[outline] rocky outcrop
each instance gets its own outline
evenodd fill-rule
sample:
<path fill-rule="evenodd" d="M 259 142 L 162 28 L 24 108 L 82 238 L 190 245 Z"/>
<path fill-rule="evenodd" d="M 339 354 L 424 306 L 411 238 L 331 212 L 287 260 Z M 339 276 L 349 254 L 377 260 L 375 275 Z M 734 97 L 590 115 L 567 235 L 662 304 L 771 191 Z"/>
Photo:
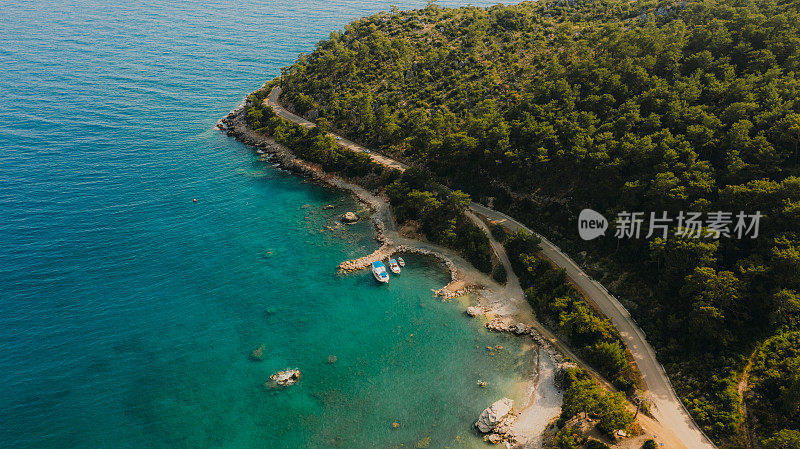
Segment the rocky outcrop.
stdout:
<path fill-rule="evenodd" d="M 490 321 L 485 324 L 485 326 L 488 330 L 496 332 L 510 332 L 512 328 L 508 321 L 509 317 L 496 317 Z"/>
<path fill-rule="evenodd" d="M 270 377 L 266 385 L 268 388 L 272 388 L 290 386 L 295 384 L 299 380 L 300 376 L 300 371 L 297 369 L 287 369 L 289 370 L 280 371 L 270 376 Z"/>
<path fill-rule="evenodd" d="M 513 400 L 506 398 L 502 398 L 491 405 L 483 411 L 475 423 L 475 427 L 482 433 L 488 433 L 493 432 L 501 426 L 509 416 L 513 407 Z"/>
<path fill-rule="evenodd" d="M 575 363 L 569 362 L 562 362 L 557 365 L 555 374 L 554 379 L 555 383 L 558 387 L 563 388 L 566 377 L 567 372 L 571 369 L 579 367 Z"/>
<path fill-rule="evenodd" d="M 483 309 L 477 306 L 469 306 L 471 307 L 467 307 L 466 312 L 469 316 L 474 317 L 480 316 L 484 314 L 484 313 Z"/>
<path fill-rule="evenodd" d="M 341 218 L 342 222 L 349 224 L 356 223 L 359 219 L 359 217 L 353 212 L 349 211 L 344 214 L 343 214 Z"/>
<path fill-rule="evenodd" d="M 514 326 L 512 330 L 515 334 L 520 335 L 528 333 L 528 327 L 523 323 L 519 322 Z"/>

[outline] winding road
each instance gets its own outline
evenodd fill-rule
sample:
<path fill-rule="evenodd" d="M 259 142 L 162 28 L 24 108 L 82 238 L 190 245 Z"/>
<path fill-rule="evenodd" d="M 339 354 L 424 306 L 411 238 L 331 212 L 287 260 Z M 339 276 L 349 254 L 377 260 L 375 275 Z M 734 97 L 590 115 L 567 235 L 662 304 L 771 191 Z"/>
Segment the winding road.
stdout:
<path fill-rule="evenodd" d="M 542 242 L 542 254 L 556 265 L 564 269 L 571 280 L 599 310 L 609 318 L 618 330 L 634 359 L 642 375 L 652 402 L 651 409 L 653 415 L 662 426 L 672 432 L 675 438 L 670 440 L 688 449 L 712 449 L 717 448 L 695 423 L 677 396 L 662 365 L 658 362 L 655 352 L 646 340 L 645 335 L 622 304 L 599 283 L 591 278 L 568 256 L 545 238 L 540 235 Z M 502 213 L 474 202 L 470 206 L 470 211 L 513 230 L 521 230 L 538 235 L 516 220 Z M 353 151 L 368 153 L 375 162 L 403 171 L 406 165 L 388 157 L 381 155 L 342 137 L 331 133 L 340 145 Z M 274 87 L 266 100 L 275 113 L 288 120 L 309 128 L 314 127 L 315 124 L 285 109 L 278 101 L 281 91 L 281 87 Z M 516 297 L 522 292 L 513 291 Z M 513 272 L 509 272 L 509 276 L 514 276 Z M 544 334 L 549 337 L 551 332 Z"/>

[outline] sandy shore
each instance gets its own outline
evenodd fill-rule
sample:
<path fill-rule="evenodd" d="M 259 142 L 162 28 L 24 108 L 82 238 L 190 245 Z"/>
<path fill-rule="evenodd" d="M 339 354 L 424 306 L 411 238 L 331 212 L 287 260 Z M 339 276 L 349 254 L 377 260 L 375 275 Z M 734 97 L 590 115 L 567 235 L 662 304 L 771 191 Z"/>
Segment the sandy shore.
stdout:
<path fill-rule="evenodd" d="M 325 172 L 318 166 L 298 158 L 287 148 L 270 137 L 251 130 L 246 124 L 244 114 L 247 105 L 243 103 L 216 124 L 218 129 L 227 131 L 228 135 L 255 148 L 258 153 L 267 157 L 280 167 L 330 187 L 348 192 L 372 211 L 371 219 L 376 232 L 376 239 L 381 245 L 375 252 L 358 259 L 342 262 L 339 266 L 340 271 L 353 271 L 367 267 L 375 257 L 382 259 L 396 253 L 411 253 L 431 256 L 443 263 L 450 273 L 451 282 L 434 293 L 444 299 L 450 299 L 474 292 L 467 299 L 486 313 L 481 315 L 490 330 L 515 333 L 508 325 L 519 323 L 527 324 L 533 320 L 532 311 L 526 301 L 519 301 L 518 295 L 509 295 L 509 287 L 497 284 L 492 278 L 478 270 L 453 250 L 427 242 L 415 240 L 402 236 L 394 219 L 388 200 L 342 178 Z M 525 345 L 529 351 L 536 351 L 536 365 L 532 370 L 533 374 L 518 386 L 525 393 L 525 400 L 515 406 L 518 417 L 512 428 L 512 438 L 518 448 L 541 448 L 541 432 L 560 413 L 561 393 L 555 386 L 554 378 L 557 367 L 563 357 L 531 328 L 524 333 L 533 339 Z M 495 326 L 504 322 L 506 326 Z"/>

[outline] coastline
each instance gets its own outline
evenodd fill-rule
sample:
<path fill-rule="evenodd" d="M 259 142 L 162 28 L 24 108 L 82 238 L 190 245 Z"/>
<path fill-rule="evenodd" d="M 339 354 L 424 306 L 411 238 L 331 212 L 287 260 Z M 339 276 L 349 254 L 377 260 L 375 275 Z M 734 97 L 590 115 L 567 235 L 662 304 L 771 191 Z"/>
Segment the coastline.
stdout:
<path fill-rule="evenodd" d="M 336 175 L 325 172 L 318 166 L 295 156 L 287 147 L 275 141 L 272 137 L 261 134 L 249 128 L 244 121 L 244 113 L 248 104 L 244 101 L 218 122 L 216 128 L 239 141 L 254 148 L 258 154 L 265 155 L 279 167 L 331 188 L 347 192 L 371 211 L 370 219 L 375 230 L 375 239 L 382 245 L 372 253 L 357 259 L 344 261 L 337 266 L 340 272 L 356 271 L 367 268 L 371 261 L 385 258 L 397 253 L 425 255 L 435 258 L 445 266 L 450 274 L 451 282 L 437 291 L 437 295 L 447 300 L 489 287 L 500 287 L 490 277 L 476 269 L 452 250 L 427 242 L 418 241 L 401 236 L 394 220 L 388 200 L 372 193 L 358 185 L 347 181 Z"/>
<path fill-rule="evenodd" d="M 491 332 L 504 332 L 520 336 L 529 335 L 532 341 L 522 344 L 536 353 L 536 365 L 517 387 L 526 393 L 524 401 L 515 407 L 515 422 L 502 433 L 503 441 L 508 441 L 520 448 L 541 447 L 543 430 L 560 414 L 561 395 L 555 384 L 556 371 L 564 359 L 563 355 L 533 328 L 523 323 L 532 320 L 532 311 L 515 306 L 498 306 L 497 298 L 503 294 L 505 288 L 477 269 L 452 250 L 433 244 L 401 236 L 393 216 L 388 200 L 372 193 L 358 185 L 326 172 L 320 167 L 295 156 L 291 150 L 277 142 L 271 137 L 258 133 L 247 126 L 244 115 L 248 105 L 247 98 L 217 123 L 216 128 L 239 141 L 254 148 L 257 153 L 264 156 L 281 168 L 326 186 L 347 192 L 371 211 L 370 219 L 375 230 L 375 238 L 381 246 L 369 255 L 340 263 L 337 270 L 342 274 L 367 268 L 372 260 L 379 260 L 396 253 L 419 254 L 435 258 L 447 268 L 451 281 L 433 293 L 444 300 L 463 298 L 467 313 L 472 317 L 483 320 L 484 327 Z M 476 293 L 472 307 L 466 304 L 467 294 Z M 544 398 L 547 402 L 541 410 L 534 406 Z M 476 316 L 470 309 L 481 311 Z M 535 413 L 546 409 L 548 413 Z M 498 434 L 488 433 L 487 438 Z"/>

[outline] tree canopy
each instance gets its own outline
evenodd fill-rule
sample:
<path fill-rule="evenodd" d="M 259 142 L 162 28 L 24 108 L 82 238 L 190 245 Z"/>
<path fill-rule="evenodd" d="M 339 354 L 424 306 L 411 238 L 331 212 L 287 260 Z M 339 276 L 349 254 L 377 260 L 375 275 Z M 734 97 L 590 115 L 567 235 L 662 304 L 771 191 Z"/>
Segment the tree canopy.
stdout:
<path fill-rule="evenodd" d="M 281 76 L 285 100 L 308 117 L 319 117 L 355 139 L 427 168 L 439 181 L 479 199 L 493 199 L 495 207 L 508 212 L 599 266 L 643 326 L 687 407 L 702 428 L 720 444 L 734 443 L 743 418 L 735 382 L 754 346 L 782 327 L 796 327 L 800 306 L 800 0 L 699 0 L 678 2 L 670 0 L 544 0 L 516 5 L 453 9 L 430 7 L 416 11 L 392 11 L 357 20 L 318 44 L 314 52 L 302 57 Z M 763 216 L 758 239 L 721 238 L 599 239 L 585 243 L 578 238 L 575 216 L 587 206 L 611 218 L 621 211 L 668 212 L 760 212 Z M 446 197 L 431 190 L 408 188 L 407 214 L 416 216 L 442 210 Z M 434 238 L 453 239 L 453 222 L 422 222 Z M 617 348 L 603 344 L 594 349 L 614 366 Z M 573 318 L 565 316 L 564 326 L 574 326 Z"/>

